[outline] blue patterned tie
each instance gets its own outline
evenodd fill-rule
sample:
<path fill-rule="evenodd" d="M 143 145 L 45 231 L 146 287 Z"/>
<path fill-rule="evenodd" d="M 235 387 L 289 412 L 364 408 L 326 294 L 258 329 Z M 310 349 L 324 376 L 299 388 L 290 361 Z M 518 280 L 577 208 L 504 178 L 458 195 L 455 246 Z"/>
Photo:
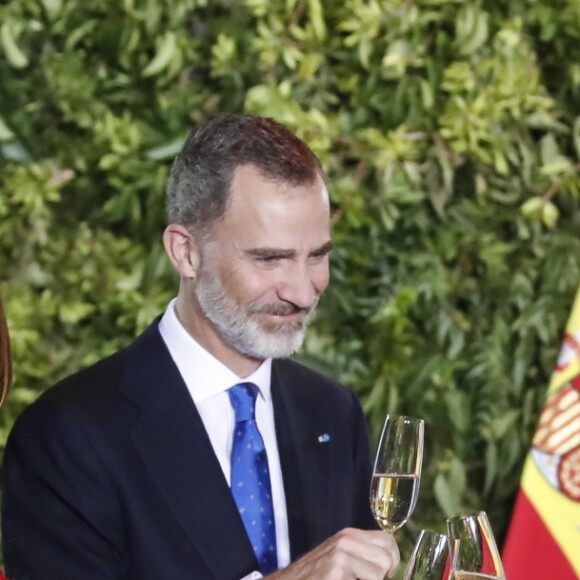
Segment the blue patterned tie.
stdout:
<path fill-rule="evenodd" d="M 255 404 L 258 391 L 257 386 L 251 383 L 239 383 L 227 391 L 235 414 L 235 423 L 231 460 L 231 487 L 232 493 L 261 569 L 264 574 L 277 570 L 276 535 L 268 463 L 264 443 L 255 420 Z"/>

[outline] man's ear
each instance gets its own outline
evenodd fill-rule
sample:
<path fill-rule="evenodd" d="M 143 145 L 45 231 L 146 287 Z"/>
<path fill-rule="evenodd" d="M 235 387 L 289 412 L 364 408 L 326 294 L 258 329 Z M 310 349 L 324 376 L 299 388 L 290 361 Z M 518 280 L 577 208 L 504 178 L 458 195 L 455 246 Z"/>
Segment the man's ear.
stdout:
<path fill-rule="evenodd" d="M 182 278 L 191 279 L 195 278 L 199 267 L 200 259 L 198 244 L 196 242 L 184 226 L 176 224 L 170 224 L 166 228 L 163 234 L 163 241 L 166 252 L 173 266 Z"/>

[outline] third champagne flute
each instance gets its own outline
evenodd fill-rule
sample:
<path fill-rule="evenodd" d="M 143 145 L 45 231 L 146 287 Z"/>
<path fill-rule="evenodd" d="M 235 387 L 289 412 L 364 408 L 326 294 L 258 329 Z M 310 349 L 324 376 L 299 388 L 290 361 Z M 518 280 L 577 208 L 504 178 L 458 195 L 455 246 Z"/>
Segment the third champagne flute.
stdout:
<path fill-rule="evenodd" d="M 447 519 L 448 534 L 450 539 L 452 558 L 452 580 L 506 580 L 497 546 L 486 513 L 482 511 L 471 515 L 461 515 Z"/>
<path fill-rule="evenodd" d="M 387 415 L 384 425 L 375 461 L 370 493 L 371 510 L 379 526 L 385 531 L 394 532 L 405 524 L 413 512 L 418 498 L 423 452 L 424 422 L 420 419 L 402 416 Z"/>

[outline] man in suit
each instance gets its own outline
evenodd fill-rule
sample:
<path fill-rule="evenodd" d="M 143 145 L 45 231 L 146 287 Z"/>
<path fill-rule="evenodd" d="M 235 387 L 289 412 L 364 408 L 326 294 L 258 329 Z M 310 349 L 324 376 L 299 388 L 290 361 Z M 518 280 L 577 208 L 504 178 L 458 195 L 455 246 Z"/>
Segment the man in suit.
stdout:
<path fill-rule="evenodd" d="M 18 420 L 8 442 L 3 469 L 3 546 L 8 576 L 14 580 L 129 580 L 254 579 L 266 575 L 274 580 L 317 578 L 377 580 L 394 574 L 400 558 L 392 536 L 375 529 L 368 503 L 370 464 L 368 438 L 360 406 L 350 390 L 286 358 L 300 347 L 307 321 L 329 281 L 330 211 L 325 179 L 317 159 L 306 144 L 274 120 L 247 115 L 231 115 L 212 120 L 190 135 L 172 168 L 168 189 L 168 224 L 163 239 L 166 251 L 180 278 L 179 292 L 164 314 L 127 348 L 60 382 L 26 410 Z"/>

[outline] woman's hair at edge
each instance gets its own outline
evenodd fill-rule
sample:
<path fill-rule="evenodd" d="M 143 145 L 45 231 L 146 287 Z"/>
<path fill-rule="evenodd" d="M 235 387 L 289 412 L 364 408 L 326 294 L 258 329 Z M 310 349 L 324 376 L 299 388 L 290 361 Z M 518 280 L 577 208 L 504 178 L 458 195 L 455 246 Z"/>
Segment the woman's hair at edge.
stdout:
<path fill-rule="evenodd" d="M 0 406 L 4 403 L 11 385 L 12 379 L 12 363 L 10 343 L 7 324 L 1 294 L 0 297 Z"/>

